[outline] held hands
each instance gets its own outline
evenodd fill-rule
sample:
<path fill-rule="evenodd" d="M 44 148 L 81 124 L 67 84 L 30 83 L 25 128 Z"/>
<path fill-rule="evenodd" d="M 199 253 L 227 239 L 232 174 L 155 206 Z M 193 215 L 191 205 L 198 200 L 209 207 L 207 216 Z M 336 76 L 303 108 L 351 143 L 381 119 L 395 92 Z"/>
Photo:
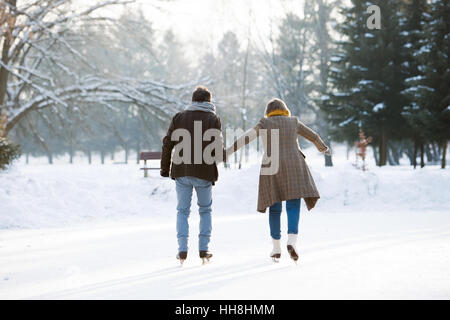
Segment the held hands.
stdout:
<path fill-rule="evenodd" d="M 328 146 L 327 149 L 324 151 L 323 152 L 325 155 L 330 156 L 331 156 L 331 150 Z"/>

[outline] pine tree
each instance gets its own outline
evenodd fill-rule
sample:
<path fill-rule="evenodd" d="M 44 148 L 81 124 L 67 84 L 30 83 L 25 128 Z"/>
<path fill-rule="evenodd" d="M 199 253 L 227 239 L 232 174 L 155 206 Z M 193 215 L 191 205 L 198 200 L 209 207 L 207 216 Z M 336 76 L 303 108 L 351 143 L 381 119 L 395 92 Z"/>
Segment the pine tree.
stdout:
<path fill-rule="evenodd" d="M 429 19 L 429 7 L 426 0 L 411 0 L 404 3 L 405 18 L 404 16 L 405 32 L 408 39 L 404 46 L 408 51 L 406 65 L 407 71 L 406 88 L 404 93 L 408 100 L 403 112 L 403 114 L 409 126 L 411 138 L 414 144 L 413 159 L 413 165 L 416 169 L 417 161 L 417 152 L 422 149 L 427 135 L 424 129 L 425 108 L 416 97 L 416 91 L 415 87 L 418 81 L 424 77 L 422 62 L 417 58 L 417 53 L 426 41 L 424 32 L 425 26 Z M 421 166 L 424 166 L 424 162 L 421 160 Z M 422 153 L 420 158 L 423 159 Z"/>
<path fill-rule="evenodd" d="M 315 83 L 312 78 L 313 68 L 312 50 L 314 43 L 312 14 L 309 12 L 308 2 L 305 2 L 304 10 L 308 10 L 302 17 L 290 12 L 282 21 L 279 30 L 279 36 L 276 42 L 277 52 L 274 63 L 278 74 L 276 83 L 278 83 L 277 91 L 280 93 L 280 97 L 286 102 L 294 115 L 312 115 L 316 112 L 315 107 L 312 103 L 310 96 L 315 87 Z"/>
<path fill-rule="evenodd" d="M 162 44 L 160 45 L 159 52 L 159 60 L 161 64 L 163 78 L 167 81 L 173 83 L 179 83 L 185 81 L 189 81 L 190 77 L 190 68 L 189 63 L 186 57 L 185 51 L 183 48 L 183 44 L 178 40 L 172 29 L 165 32 Z"/>
<path fill-rule="evenodd" d="M 338 53 L 331 58 L 330 78 L 334 91 L 324 98 L 324 108 L 328 115 L 328 119 L 335 127 L 335 132 L 338 138 L 351 142 L 357 137 L 360 128 L 374 139 L 374 144 L 378 145 L 378 165 L 382 166 L 387 164 L 388 140 L 402 138 L 407 134 L 406 122 L 402 115 L 402 108 L 406 103 L 406 99 L 402 92 L 405 88 L 404 81 L 407 76 L 405 62 L 407 57 L 404 45 L 406 41 L 400 8 L 401 2 L 384 0 L 374 1 L 364 1 L 352 0 L 352 6 L 342 10 L 345 20 L 339 28 L 344 37 L 338 44 Z M 369 15 L 366 11 L 371 4 L 377 4 L 381 10 L 382 21 L 381 29 L 370 30 L 366 24 Z"/>
<path fill-rule="evenodd" d="M 324 0 L 315 0 L 317 7 L 313 15 L 314 17 L 314 22 L 313 27 L 315 39 L 313 47 L 313 56 L 318 62 L 317 66 L 319 71 L 318 78 L 320 84 L 317 89 L 319 96 L 314 100 L 319 109 L 316 121 L 320 132 L 326 144 L 331 147 L 331 143 L 329 135 L 329 126 L 326 120 L 326 116 L 322 109 L 322 102 L 321 97 L 325 97 L 328 91 L 329 83 L 328 79 L 330 59 L 334 49 L 332 46 L 330 32 L 330 25 L 335 25 L 336 21 L 331 15 L 333 8 L 339 1 L 328 2 Z M 324 155 L 325 161 L 325 166 L 333 166 L 332 157 L 331 155 Z"/>
<path fill-rule="evenodd" d="M 241 76 L 242 72 L 243 54 L 240 49 L 241 45 L 236 34 L 230 31 L 223 35 L 223 37 L 218 45 L 218 51 L 217 64 L 218 70 L 221 75 L 221 81 L 223 81 L 221 92 L 225 95 L 224 99 L 228 99 L 228 103 L 232 104 L 232 106 L 238 108 L 240 104 L 240 96 L 239 96 L 242 83 L 242 78 Z"/>
<path fill-rule="evenodd" d="M 433 1 L 431 4 L 431 11 L 423 32 L 421 45 L 415 51 L 415 55 L 419 64 L 419 68 L 420 74 L 408 82 L 409 86 L 405 91 L 413 101 L 410 105 L 410 110 L 413 110 L 410 116 L 422 129 L 425 136 L 441 145 L 442 149 L 442 162 L 441 167 L 445 169 L 447 144 L 450 137 L 450 96 L 449 92 L 450 84 L 450 78 L 449 57 L 450 49 L 449 45 L 450 31 L 450 23 L 448 19 L 450 15 L 450 3 L 447 1 Z"/>

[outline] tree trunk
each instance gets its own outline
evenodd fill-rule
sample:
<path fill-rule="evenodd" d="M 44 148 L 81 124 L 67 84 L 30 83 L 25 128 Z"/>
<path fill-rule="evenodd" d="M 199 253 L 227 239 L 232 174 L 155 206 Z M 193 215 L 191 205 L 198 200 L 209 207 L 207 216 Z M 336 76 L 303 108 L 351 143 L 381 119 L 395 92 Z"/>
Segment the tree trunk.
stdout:
<path fill-rule="evenodd" d="M 416 139 L 414 142 L 413 160 L 413 166 L 415 170 L 417 166 L 417 157 L 418 147 L 418 143 Z"/>
<path fill-rule="evenodd" d="M 138 138 L 136 146 L 136 164 L 139 164 L 140 160 L 140 141 Z"/>
<path fill-rule="evenodd" d="M 227 139 L 226 130 L 224 130 L 225 126 L 222 126 L 224 134 L 223 132 L 223 141 L 225 149 L 226 149 L 227 143 Z M 224 168 L 227 168 L 227 163 L 229 162 L 228 157 L 223 163 Z"/>
<path fill-rule="evenodd" d="M 74 154 L 73 145 L 71 141 L 69 149 L 69 163 L 72 164 L 73 164 L 73 160 Z"/>
<path fill-rule="evenodd" d="M 406 151 L 404 151 L 409 160 L 411 166 L 412 164 L 413 166 L 413 150 L 412 152 L 411 148 L 407 148 L 409 149 L 406 149 Z"/>
<path fill-rule="evenodd" d="M 442 146 L 442 157 L 441 168 L 444 169 L 445 169 L 446 165 L 446 159 L 447 147 L 447 143 L 448 145 L 447 141 L 445 141 Z"/>
<path fill-rule="evenodd" d="M 382 129 L 380 138 L 379 149 L 379 166 L 385 166 L 387 162 L 387 136 L 385 130 L 386 129 Z"/>
<path fill-rule="evenodd" d="M 394 166 L 399 165 L 400 156 L 399 147 L 398 145 L 392 145 L 392 143 L 389 149 L 389 163 Z"/>
<path fill-rule="evenodd" d="M 433 160 L 433 156 L 431 152 L 431 149 L 429 144 L 426 144 L 425 149 L 425 153 L 427 158 L 427 162 L 432 162 Z"/>
<path fill-rule="evenodd" d="M 439 144 L 437 144 L 433 143 L 432 145 L 433 161 L 437 162 L 439 161 L 441 157 L 440 155 L 440 151 Z"/>
<path fill-rule="evenodd" d="M 27 151 L 26 156 L 26 164 L 29 164 L 29 154 Z"/>
<path fill-rule="evenodd" d="M 128 164 L 128 160 L 129 150 L 127 146 L 125 149 L 125 163 Z"/>
<path fill-rule="evenodd" d="M 395 165 L 395 161 L 393 155 L 392 150 L 388 149 L 388 161 L 389 165 L 393 166 Z"/>
<path fill-rule="evenodd" d="M 247 42 L 247 47 L 244 60 L 243 71 L 242 95 L 242 109 L 241 113 L 242 119 L 242 126 L 244 133 L 246 129 L 246 112 L 247 78 L 247 70 L 249 54 L 250 40 L 250 23 L 248 27 Z M 242 163 L 243 152 L 245 152 L 246 163 L 248 160 L 248 145 L 245 145 L 243 149 L 241 149 L 239 163 L 239 169 L 241 169 Z M 249 17 L 249 22 L 251 19 L 251 17 Z"/>
<path fill-rule="evenodd" d="M 421 161 L 420 163 L 422 169 L 425 165 L 424 158 L 424 143 L 421 143 L 420 148 L 420 154 Z"/>
<path fill-rule="evenodd" d="M 256 144 L 257 154 L 261 153 L 260 152 L 260 140 L 259 135 L 256 139 Z"/>
<path fill-rule="evenodd" d="M 332 157 L 331 155 L 324 155 L 325 165 L 325 167 L 331 167 L 333 166 Z M 325 143 L 331 150 L 331 142 L 329 141 L 325 141 Z"/>
<path fill-rule="evenodd" d="M 105 160 L 105 152 L 102 148 L 102 150 L 100 150 L 101 162 L 102 166 L 104 164 Z"/>
<path fill-rule="evenodd" d="M 8 65 L 9 61 L 9 51 L 12 45 L 10 37 L 5 35 L 1 35 L 5 37 L 4 38 L 1 56 L 2 65 L 0 68 L 0 113 L 2 113 L 3 106 L 7 88 L 8 78 L 9 73 L 3 65 L 7 65 Z M 12 7 L 16 7 L 16 0 L 6 0 Z"/>
<path fill-rule="evenodd" d="M 53 160 L 52 153 L 50 149 L 43 138 L 39 136 L 39 135 L 31 121 L 28 121 L 28 125 L 35 138 L 36 142 L 40 144 L 44 150 L 47 155 L 49 163 L 49 164 L 53 164 Z"/>
<path fill-rule="evenodd" d="M 234 160 L 235 168 L 238 163 L 238 153 L 236 152 L 234 152 Z"/>

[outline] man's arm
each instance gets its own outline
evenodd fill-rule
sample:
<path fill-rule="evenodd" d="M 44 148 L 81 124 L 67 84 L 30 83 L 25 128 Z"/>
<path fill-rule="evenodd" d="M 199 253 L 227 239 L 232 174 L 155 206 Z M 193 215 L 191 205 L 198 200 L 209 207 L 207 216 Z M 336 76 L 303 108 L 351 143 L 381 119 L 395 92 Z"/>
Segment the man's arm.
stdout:
<path fill-rule="evenodd" d="M 162 149 L 161 164 L 160 166 L 161 168 L 160 172 L 161 176 L 165 177 L 169 177 L 170 170 L 171 158 L 172 150 L 175 144 L 174 141 L 172 141 L 171 137 L 175 127 L 174 122 L 174 118 L 172 118 L 170 125 L 165 137 L 163 139 Z"/>

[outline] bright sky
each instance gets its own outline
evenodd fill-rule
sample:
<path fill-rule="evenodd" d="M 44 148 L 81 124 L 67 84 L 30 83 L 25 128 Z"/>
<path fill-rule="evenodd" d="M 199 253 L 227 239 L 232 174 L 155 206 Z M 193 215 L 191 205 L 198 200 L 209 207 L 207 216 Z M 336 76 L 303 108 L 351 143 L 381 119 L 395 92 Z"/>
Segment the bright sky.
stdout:
<path fill-rule="evenodd" d="M 188 58 L 195 58 L 199 48 L 204 52 L 208 50 L 216 50 L 218 43 L 226 31 L 234 31 L 240 39 L 243 46 L 245 45 L 249 27 L 254 44 L 258 46 L 270 46 L 269 38 L 271 34 L 276 38 L 280 19 L 288 12 L 292 12 L 302 16 L 303 12 L 304 0 L 136 0 L 136 3 L 131 5 L 142 10 L 157 32 L 162 35 L 165 30 L 172 29 L 180 41 L 185 42 Z M 112 6 L 103 10 L 114 16 L 119 15 L 123 7 L 119 6 Z M 83 3 L 87 5 L 91 5 L 91 0 L 78 0 L 77 4 Z M 350 0 L 343 0 L 344 4 Z"/>
<path fill-rule="evenodd" d="M 171 28 L 182 41 L 188 42 L 198 42 L 198 44 L 190 46 L 189 50 L 195 50 L 196 46 L 200 46 L 205 50 L 215 49 L 223 34 L 228 31 L 234 31 L 244 43 L 250 25 L 252 38 L 256 41 L 260 38 L 266 41 L 270 34 L 271 28 L 276 32 L 277 19 L 290 9 L 301 14 L 303 0 L 229 0 L 172 0 L 168 1 L 140 0 L 139 3 L 156 30 L 165 30 Z"/>

